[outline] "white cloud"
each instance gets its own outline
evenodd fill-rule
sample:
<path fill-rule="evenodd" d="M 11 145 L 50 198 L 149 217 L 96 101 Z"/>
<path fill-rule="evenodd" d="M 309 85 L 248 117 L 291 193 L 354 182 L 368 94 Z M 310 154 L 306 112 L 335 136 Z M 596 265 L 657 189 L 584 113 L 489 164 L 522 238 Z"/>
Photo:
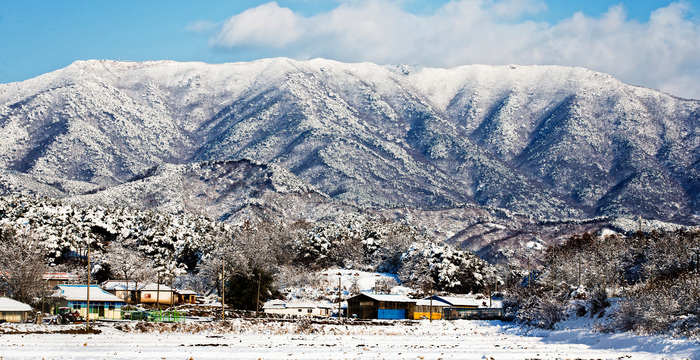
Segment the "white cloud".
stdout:
<path fill-rule="evenodd" d="M 296 42 L 302 34 L 307 33 L 304 28 L 305 19 L 288 8 L 283 8 L 273 1 L 247 10 L 238 15 L 229 18 L 224 24 L 218 35 L 213 41 L 217 46 L 226 47 L 261 47 L 282 48 Z"/>
<path fill-rule="evenodd" d="M 689 5 L 685 2 L 678 2 L 654 11 L 646 22 L 628 19 L 622 6 L 613 6 L 600 17 L 590 17 L 580 13 L 554 24 L 526 20 L 527 16 L 546 9 L 546 4 L 540 0 L 462 0 L 449 2 L 428 15 L 416 15 L 404 10 L 402 0 L 357 0 L 342 2 L 332 11 L 307 17 L 272 2 L 249 9 L 228 19 L 212 42 L 215 47 L 240 51 L 253 50 L 266 56 L 284 56 L 300 59 L 321 57 L 350 62 L 369 61 L 381 64 L 392 63 L 406 63 L 445 67 L 467 64 L 553 64 L 584 67 L 609 73 L 623 81 L 664 90 L 679 96 L 700 98 L 700 24 L 688 17 Z"/>

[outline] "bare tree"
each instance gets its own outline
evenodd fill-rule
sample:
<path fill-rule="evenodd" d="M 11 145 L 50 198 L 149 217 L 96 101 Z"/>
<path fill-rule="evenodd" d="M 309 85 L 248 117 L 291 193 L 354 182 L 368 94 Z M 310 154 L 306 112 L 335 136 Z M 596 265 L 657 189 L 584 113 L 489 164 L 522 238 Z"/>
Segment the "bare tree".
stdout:
<path fill-rule="evenodd" d="M 16 230 L 8 226 L 2 226 L 0 230 L 0 285 L 10 297 L 22 302 L 28 302 L 35 297 L 40 297 L 44 283 L 42 277 L 47 268 L 46 261 L 46 252 L 42 243 L 28 231 Z"/>
<path fill-rule="evenodd" d="M 156 276 L 155 270 L 151 268 L 147 258 L 137 250 L 132 250 L 118 243 L 112 242 L 108 248 L 104 258 L 105 261 L 110 264 L 111 271 L 116 275 L 120 276 L 124 280 L 129 280 L 134 282 L 134 287 L 132 295 L 130 297 L 131 302 L 139 302 L 138 293 L 138 285 L 151 280 Z"/>
<path fill-rule="evenodd" d="M 223 236 L 215 240 L 215 246 L 208 248 L 197 267 L 197 273 L 201 282 L 201 286 L 205 289 L 204 293 L 217 291 L 219 294 L 221 289 L 222 274 L 227 277 L 235 273 L 245 273 L 249 260 L 246 256 L 239 248 L 241 247 L 237 239 Z"/>

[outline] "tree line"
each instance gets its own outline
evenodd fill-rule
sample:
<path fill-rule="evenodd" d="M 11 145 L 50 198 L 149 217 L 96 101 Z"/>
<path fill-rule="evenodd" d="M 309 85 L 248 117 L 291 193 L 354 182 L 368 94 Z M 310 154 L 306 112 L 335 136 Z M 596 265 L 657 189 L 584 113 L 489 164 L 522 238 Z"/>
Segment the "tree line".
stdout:
<path fill-rule="evenodd" d="M 278 289 L 308 281 L 308 271 L 336 267 L 398 274 L 403 284 L 423 288 L 427 283 L 436 291 L 477 292 L 498 280 L 496 269 L 474 254 L 435 241 L 406 225 L 360 215 L 345 216 L 313 223 L 305 221 L 287 222 L 223 222 L 192 214 L 170 214 L 119 207 L 79 206 L 60 200 L 19 195 L 0 197 L 0 230 L 3 252 L 0 267 L 4 272 L 0 282 L 4 293 L 26 302 L 41 298 L 41 274 L 46 270 L 75 273 L 86 279 L 86 257 L 88 246 L 91 251 L 91 281 L 98 282 L 110 279 L 128 279 L 143 283 L 153 281 L 189 288 L 202 294 L 219 294 L 223 286 L 228 287 L 226 301 L 245 308 L 251 306 L 244 289 L 263 278 L 268 279 L 262 290 L 263 299 L 279 296 Z M 21 256 L 37 266 L 31 272 L 16 261 L 16 255 L 24 251 L 32 254 Z M 24 285 L 11 285 L 11 279 L 26 279 Z"/>
<path fill-rule="evenodd" d="M 542 267 L 524 276 L 522 281 L 511 288 L 507 304 L 511 316 L 518 321 L 550 329 L 570 315 L 599 317 L 599 330 L 605 331 L 630 330 L 646 333 L 667 333 L 683 336 L 700 337 L 700 273 L 698 269 L 698 256 L 700 252 L 700 231 L 691 229 L 679 229 L 674 231 L 655 231 L 597 237 L 587 233 L 572 236 L 561 245 L 549 247 L 546 251 Z"/>

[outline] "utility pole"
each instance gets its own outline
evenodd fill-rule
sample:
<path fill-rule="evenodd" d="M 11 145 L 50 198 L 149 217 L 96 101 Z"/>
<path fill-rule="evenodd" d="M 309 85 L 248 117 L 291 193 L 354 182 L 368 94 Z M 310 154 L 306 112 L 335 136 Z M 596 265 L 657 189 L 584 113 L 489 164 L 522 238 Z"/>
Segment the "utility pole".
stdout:
<path fill-rule="evenodd" d="M 170 303 L 170 307 L 171 311 L 173 310 L 174 302 L 174 290 L 173 286 L 174 278 L 172 275 L 170 278 L 170 296 L 171 300 Z"/>
<path fill-rule="evenodd" d="M 156 302 L 156 306 L 159 310 L 160 308 L 159 296 L 160 294 L 160 271 L 158 271 L 157 276 L 157 291 Z"/>
<path fill-rule="evenodd" d="M 341 281 L 341 277 L 339 276 L 338 296 L 338 316 L 339 322 L 343 323 L 342 322 L 342 296 Z"/>
<path fill-rule="evenodd" d="M 42 301 L 41 299 L 42 305 L 41 315 L 38 319 L 42 321 L 39 323 L 43 323 L 43 319 L 45 310 L 45 305 L 46 285 L 48 279 L 44 281 L 42 285 Z"/>
<path fill-rule="evenodd" d="M 225 320 L 225 255 L 223 255 L 222 258 L 222 262 L 221 283 L 221 300 L 222 308 L 221 317 L 222 321 Z"/>
<path fill-rule="evenodd" d="M 430 298 L 429 317 L 429 321 L 432 322 L 433 318 L 433 282 L 431 278 L 430 285 L 431 285 Z"/>
<path fill-rule="evenodd" d="M 258 317 L 258 313 L 260 306 L 260 297 L 261 279 L 261 272 L 262 272 L 259 268 L 258 284 L 257 294 L 256 311 L 256 318 Z"/>
<path fill-rule="evenodd" d="M 90 278 L 91 274 L 90 269 L 90 246 L 89 239 L 88 237 L 87 244 L 87 296 L 86 329 L 86 331 L 89 331 L 90 311 Z"/>

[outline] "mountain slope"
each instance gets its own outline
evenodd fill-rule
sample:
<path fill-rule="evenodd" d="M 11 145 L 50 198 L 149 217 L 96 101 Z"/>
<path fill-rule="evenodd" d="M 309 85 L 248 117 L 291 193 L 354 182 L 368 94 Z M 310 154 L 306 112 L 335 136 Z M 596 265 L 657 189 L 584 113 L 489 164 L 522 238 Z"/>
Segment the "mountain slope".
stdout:
<path fill-rule="evenodd" d="M 631 215 L 698 224 L 700 176 L 699 101 L 678 99 L 654 90 L 625 85 L 610 76 L 584 69 L 547 66 L 467 66 L 449 69 L 346 64 L 320 59 L 302 62 L 285 59 L 269 59 L 246 63 L 211 65 L 201 63 L 84 61 L 25 82 L 0 85 L 0 126 L 7 137 L 0 145 L 0 167 L 29 174 L 89 182 L 107 187 L 122 183 L 156 165 L 246 158 L 281 166 L 332 197 L 367 207 L 447 208 L 467 204 L 504 208 L 536 217 L 565 218 L 604 215 Z"/>
<path fill-rule="evenodd" d="M 96 190 L 86 194 L 67 197 L 68 201 L 82 205 L 98 204 L 104 206 L 126 206 L 136 209 L 151 209 L 169 213 L 192 213 L 204 215 L 212 219 L 241 221 L 263 219 L 277 221 L 283 219 L 287 221 L 308 220 L 315 221 L 339 213 L 349 213 L 358 212 L 356 208 L 332 201 L 327 196 L 305 183 L 289 172 L 274 165 L 261 164 L 248 160 L 237 161 L 216 161 L 196 163 L 184 165 L 165 165 L 153 168 L 141 175 L 122 184 L 105 189 Z"/>

